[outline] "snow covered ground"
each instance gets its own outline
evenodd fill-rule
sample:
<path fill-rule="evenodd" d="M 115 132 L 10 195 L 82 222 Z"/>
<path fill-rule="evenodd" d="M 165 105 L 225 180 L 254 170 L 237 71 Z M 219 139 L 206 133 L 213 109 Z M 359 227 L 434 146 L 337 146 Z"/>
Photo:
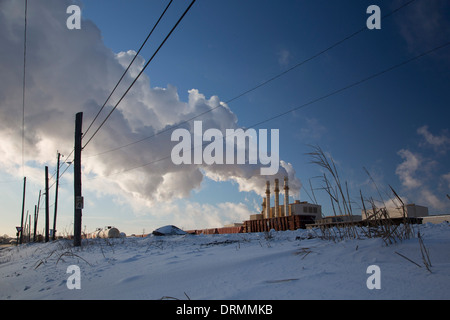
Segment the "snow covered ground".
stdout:
<path fill-rule="evenodd" d="M 314 238 L 308 239 L 309 230 L 272 232 L 270 237 L 263 233 L 218 235 L 204 235 L 150 236 L 145 238 L 97 239 L 84 240 L 82 248 L 72 248 L 72 241 L 60 241 L 0 249 L 0 299 L 132 299 L 235 300 L 350 299 L 450 299 L 450 226 L 446 223 L 437 225 L 427 224 L 415 227 L 416 233 L 420 231 L 431 260 L 431 274 L 424 265 L 417 237 L 387 247 L 381 239 L 346 240 L 335 242 Z M 372 281 L 377 274 L 368 273 L 368 267 L 374 265 L 379 267 L 379 277 Z M 380 289 L 369 289 L 367 285 L 368 279 L 371 284 L 379 280 Z M 80 288 L 69 289 L 68 285 L 73 287 L 79 283 Z"/>

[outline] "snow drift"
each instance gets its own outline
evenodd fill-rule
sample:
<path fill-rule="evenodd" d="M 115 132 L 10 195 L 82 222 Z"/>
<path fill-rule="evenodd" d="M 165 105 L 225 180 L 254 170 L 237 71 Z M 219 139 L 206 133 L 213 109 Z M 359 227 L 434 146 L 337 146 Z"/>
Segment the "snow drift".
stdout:
<path fill-rule="evenodd" d="M 0 250 L 0 299 L 60 299 L 67 300 L 90 299 L 163 299 L 168 296 L 179 299 L 236 300 L 258 299 L 267 300 L 329 299 L 450 299 L 450 228 L 448 222 L 438 225 L 426 224 L 414 227 L 420 234 L 429 253 L 431 264 L 430 272 L 424 267 L 418 239 L 414 238 L 388 246 L 379 238 L 347 240 L 337 242 L 321 240 L 314 231 L 302 230 L 265 233 L 217 235 L 182 235 L 174 237 L 157 237 L 110 239 L 85 239 L 81 248 L 74 248 L 71 241 L 58 241 L 46 243 L 30 244 Z M 70 266 L 78 266 L 80 271 L 80 289 L 68 289 L 67 282 L 71 274 L 66 272 Z M 367 282 L 370 277 L 369 266 L 379 266 L 380 274 L 380 289 L 368 289 Z"/>

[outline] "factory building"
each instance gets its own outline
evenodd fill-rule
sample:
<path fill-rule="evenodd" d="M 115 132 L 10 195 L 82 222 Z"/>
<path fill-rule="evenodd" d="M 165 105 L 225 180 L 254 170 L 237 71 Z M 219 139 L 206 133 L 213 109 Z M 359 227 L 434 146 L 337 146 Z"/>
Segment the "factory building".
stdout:
<path fill-rule="evenodd" d="M 428 208 L 426 207 L 414 204 L 408 204 L 404 206 L 405 214 L 406 218 L 417 218 L 426 217 L 429 215 L 428 212 Z M 396 208 L 387 208 L 387 214 L 388 212 L 390 218 L 402 218 L 403 216 L 403 209 L 402 207 L 398 207 Z M 373 215 L 373 210 L 371 209 L 365 210 L 367 211 L 362 210 L 362 219 L 364 220 L 369 219 L 374 216 Z"/>
<path fill-rule="evenodd" d="M 289 203 L 289 194 L 288 177 L 285 177 L 283 189 L 284 191 L 284 200 L 282 205 L 280 205 L 279 196 L 280 198 L 280 192 L 279 179 L 275 179 L 274 194 L 274 206 L 270 207 L 271 201 L 270 181 L 266 182 L 265 198 L 263 198 L 262 209 L 261 214 L 255 214 L 250 216 L 250 220 L 256 220 L 276 218 L 298 215 L 303 216 L 314 216 L 316 221 L 317 220 L 322 218 L 322 210 L 320 205 L 309 203 L 305 201 L 301 202 L 297 200 L 293 203 Z"/>

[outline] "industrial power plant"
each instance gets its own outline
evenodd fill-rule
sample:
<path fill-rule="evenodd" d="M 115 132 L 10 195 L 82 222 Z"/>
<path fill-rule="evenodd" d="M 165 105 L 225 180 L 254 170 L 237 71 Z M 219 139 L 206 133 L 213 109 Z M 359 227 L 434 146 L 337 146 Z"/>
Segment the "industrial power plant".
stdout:
<path fill-rule="evenodd" d="M 309 224 L 313 224 L 322 218 L 322 210 L 320 205 L 297 200 L 293 203 L 289 203 L 289 192 L 288 177 L 284 177 L 284 202 L 280 205 L 280 192 L 279 179 L 274 179 L 274 206 L 271 206 L 271 192 L 270 181 L 266 181 L 266 187 L 265 196 L 263 200 L 261 213 L 250 215 L 249 219 L 241 223 L 236 223 L 219 228 L 215 228 L 196 230 L 189 230 L 188 233 L 199 234 L 241 233 L 254 232 L 265 232 L 273 229 L 277 231 L 303 229 Z"/>
<path fill-rule="evenodd" d="M 293 203 L 289 203 L 289 194 L 288 177 L 284 177 L 284 201 L 283 205 L 280 205 L 279 196 L 280 191 L 279 184 L 279 179 L 275 179 L 274 194 L 274 206 L 270 207 L 271 200 L 270 181 L 266 182 L 265 198 L 263 198 L 262 209 L 261 214 L 253 215 L 251 216 L 251 220 L 267 219 L 297 215 L 314 216 L 316 220 L 322 218 L 321 205 L 313 204 L 306 202 L 301 202 L 297 200 Z"/>
<path fill-rule="evenodd" d="M 288 179 L 287 175 L 284 179 L 283 191 L 284 189 L 284 199 L 283 204 L 280 204 L 280 190 L 279 179 L 274 179 L 274 205 L 271 207 L 271 185 L 270 181 L 266 181 L 266 186 L 265 195 L 263 198 L 261 213 L 250 215 L 249 220 L 216 228 L 189 230 L 187 232 L 193 234 L 218 234 L 235 233 L 266 232 L 271 230 L 280 231 L 302 229 L 327 226 L 344 226 L 350 224 L 364 226 L 373 224 L 372 209 L 363 211 L 361 215 L 340 215 L 324 216 L 322 213 L 322 206 L 318 204 L 309 203 L 305 201 L 296 200 L 292 203 L 289 202 L 289 188 Z M 421 224 L 426 222 L 437 223 L 450 220 L 450 215 L 434 216 L 429 216 L 427 207 L 414 204 L 407 204 L 399 208 L 390 208 L 385 210 L 393 223 L 398 224 L 402 223 L 407 219 L 409 223 Z"/>

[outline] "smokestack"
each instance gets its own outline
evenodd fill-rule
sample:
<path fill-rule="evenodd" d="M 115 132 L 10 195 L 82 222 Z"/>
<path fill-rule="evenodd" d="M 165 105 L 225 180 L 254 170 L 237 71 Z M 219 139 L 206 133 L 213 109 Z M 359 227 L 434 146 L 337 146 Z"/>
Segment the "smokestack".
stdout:
<path fill-rule="evenodd" d="M 270 218 L 270 183 L 268 180 L 266 183 L 266 217 L 264 218 Z"/>
<path fill-rule="evenodd" d="M 262 208 L 261 215 L 262 217 L 260 218 L 264 219 L 265 218 L 266 210 L 266 198 L 263 198 Z"/>
<path fill-rule="evenodd" d="M 279 217 L 280 216 L 279 209 L 279 180 L 277 179 L 275 179 L 275 190 L 274 188 L 275 196 L 275 211 L 274 215 L 275 217 Z"/>
<path fill-rule="evenodd" d="M 285 216 L 289 216 L 289 191 L 288 182 L 288 178 L 289 177 L 285 176 L 284 181 L 284 214 Z"/>

